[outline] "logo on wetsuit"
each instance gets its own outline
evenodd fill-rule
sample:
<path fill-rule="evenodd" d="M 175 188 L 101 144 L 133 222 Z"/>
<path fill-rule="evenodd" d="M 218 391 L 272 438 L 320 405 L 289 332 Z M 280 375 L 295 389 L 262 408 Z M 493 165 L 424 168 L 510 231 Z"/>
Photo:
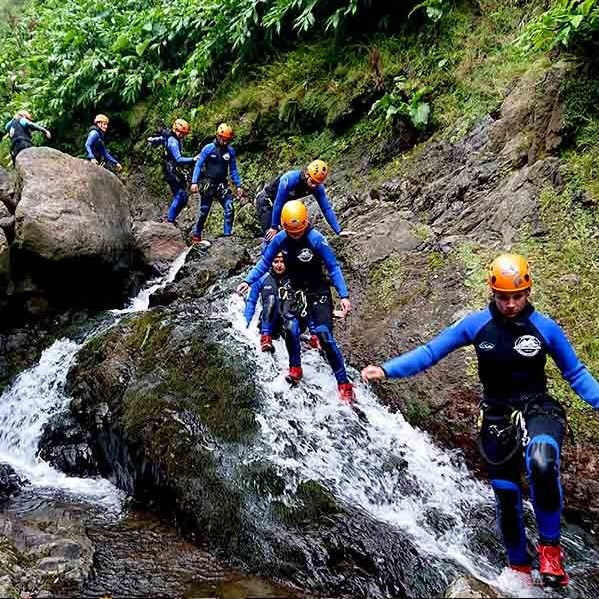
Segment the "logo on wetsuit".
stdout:
<path fill-rule="evenodd" d="M 483 341 L 483 342 L 479 344 L 479 348 L 484 351 L 489 351 L 495 348 L 494 344 L 486 341 Z"/>
<path fill-rule="evenodd" d="M 541 343 L 539 339 L 532 335 L 523 335 L 517 339 L 514 345 L 514 349 L 521 355 L 527 357 L 532 357 L 538 354 L 541 349 Z"/>
<path fill-rule="evenodd" d="M 306 263 L 311 261 L 314 256 L 313 252 L 308 248 L 305 248 L 301 250 L 301 251 L 298 255 L 298 259 L 302 262 Z"/>

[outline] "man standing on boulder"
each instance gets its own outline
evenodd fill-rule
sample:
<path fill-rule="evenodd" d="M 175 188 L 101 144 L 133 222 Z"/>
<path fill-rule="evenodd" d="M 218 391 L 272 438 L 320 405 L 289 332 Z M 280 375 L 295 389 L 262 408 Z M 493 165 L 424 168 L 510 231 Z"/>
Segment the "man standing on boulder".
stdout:
<path fill-rule="evenodd" d="M 208 217 L 213 202 L 216 198 L 223 207 L 224 215 L 223 236 L 230 236 L 232 232 L 234 216 L 233 198 L 228 183 L 229 176 L 237 188 L 236 193 L 239 200 L 242 196 L 241 179 L 237 169 L 235 149 L 228 144 L 234 137 L 233 129 L 227 123 L 221 123 L 217 129 L 215 140 L 204 147 L 201 152 L 195 166 L 192 177 L 191 193 L 199 192 L 198 180 L 203 176 L 198 218 L 193 233 L 192 243 L 201 243 L 203 228 Z"/>
<path fill-rule="evenodd" d="M 147 138 L 151 145 L 161 145 L 164 150 L 164 167 L 165 177 L 173 195 L 172 201 L 167 214 L 167 222 L 174 224 L 180 213 L 188 202 L 187 185 L 187 178 L 181 167 L 195 162 L 200 156 L 186 157 L 182 155 L 182 141 L 190 132 L 190 125 L 185 119 L 176 119 L 170 131 L 166 130 L 161 134 Z"/>
<path fill-rule="evenodd" d="M 32 135 L 32 131 L 38 131 L 44 134 L 48 140 L 51 139 L 51 133 L 44 127 L 36 123 L 32 122 L 32 115 L 26 110 L 21 110 L 5 125 L 5 129 L 8 133 L 11 144 L 10 152 L 13 164 L 14 165 L 18 154 L 25 149 L 33 146 Z"/>
<path fill-rule="evenodd" d="M 325 190 L 324 183 L 328 174 L 328 166 L 323 160 L 315 160 L 302 170 L 293 170 L 281 175 L 267 185 L 256 197 L 256 208 L 262 231 L 266 241 L 270 241 L 278 231 L 281 223 L 281 211 L 286 202 L 294 199 L 298 199 L 311 195 L 315 197 L 324 216 L 331 228 L 336 234 L 340 234 L 341 229 Z"/>
<path fill-rule="evenodd" d="M 274 237 L 257 264 L 238 287 L 237 291 L 243 294 L 268 271 L 272 262 L 280 251 L 286 252 L 288 283 L 279 288 L 286 346 L 289 354 L 289 371 L 286 378 L 290 384 L 297 384 L 302 379 L 300 334 L 310 322 L 337 380 L 340 399 L 351 404 L 354 398 L 354 391 L 346 372 L 343 356 L 334 338 L 332 331 L 333 310 L 330 284 L 323 272 L 323 263 L 340 298 L 341 307 L 344 317 L 351 309 L 348 290 L 335 255 L 324 236 L 309 225 L 308 212 L 304 204 L 297 199 L 286 203 L 281 214 L 283 230 Z"/>
<path fill-rule="evenodd" d="M 478 361 L 478 370 L 483 389 L 479 421 L 479 445 L 489 473 L 496 503 L 498 523 L 507 552 L 510 567 L 518 572 L 530 573 L 533 558 L 527 551 L 527 540 L 524 526 L 522 493 L 520 484 L 522 469 L 527 473 L 538 530 L 538 567 L 543 583 L 548 586 L 568 585 L 560 543 L 560 520 L 563 503 L 563 494 L 559 473 L 561 451 L 566 425 L 564 408 L 548 394 L 545 367 L 547 356 L 551 356 L 559 368 L 564 378 L 581 398 L 595 408 L 599 408 L 599 384 L 578 358 L 561 328 L 550 318 L 536 311 L 528 301 L 532 282 L 526 258 L 515 254 L 502 254 L 493 261 L 489 270 L 489 285 L 492 291 L 492 299 L 488 307 L 467 316 L 424 345 L 379 366 L 370 365 L 362 371 L 362 379 L 366 382 L 411 376 L 426 370 L 458 347 L 474 345 Z"/>
<path fill-rule="evenodd" d="M 93 126 L 90 128 L 85 144 L 86 155 L 87 159 L 94 163 L 99 164 L 109 163 L 118 171 L 122 171 L 122 166 L 115 157 L 111 155 L 107 149 L 104 141 L 104 137 L 109 125 L 109 118 L 103 114 L 99 114 L 95 117 Z"/>

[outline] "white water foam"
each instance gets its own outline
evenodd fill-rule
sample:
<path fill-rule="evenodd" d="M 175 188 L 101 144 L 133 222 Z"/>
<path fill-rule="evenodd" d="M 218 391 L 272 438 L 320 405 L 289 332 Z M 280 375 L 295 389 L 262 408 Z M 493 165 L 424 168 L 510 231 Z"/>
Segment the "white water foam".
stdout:
<path fill-rule="evenodd" d="M 542 596 L 542 591 L 531 587 L 523 576 L 509 571 L 500 572 L 498 566 L 468 547 L 468 538 L 474 533 L 469 515 L 474 509 L 483 507 L 491 513 L 494 505 L 490 488 L 472 477 L 467 469 L 455 455 L 434 445 L 427 434 L 414 428 L 398 413 L 390 413 L 365 384 L 356 385 L 357 403 L 366 415 L 369 423 L 361 423 L 351 409 L 338 400 L 335 380 L 329 367 L 317 351 L 305 351 L 303 355 L 304 381 L 291 389 L 282 376 L 288 368 L 286 349 L 282 341 L 275 341 L 276 352 L 273 356 L 258 351 L 258 334 L 254 322 L 247 329 L 242 315 L 243 301 L 236 295 L 227 306 L 227 314 L 233 323 L 232 332 L 236 339 L 252 347 L 256 355 L 257 372 L 265 397 L 259 415 L 263 445 L 250 459 L 263 459 L 266 454 L 274 464 L 295 479 L 296 485 L 305 480 L 318 480 L 345 502 L 362 508 L 376 519 L 407 532 L 422 553 L 453 561 L 481 580 L 500 588 L 507 594 L 522 597 Z M 440 533 L 426 518 L 432 512 L 442 515 L 446 523 Z M 406 475 L 414 484 L 405 491 Z M 358 381 L 358 373 L 352 372 L 353 381 Z"/>
<path fill-rule="evenodd" d="M 42 493 L 54 490 L 60 490 L 99 504 L 113 511 L 119 511 L 125 495 L 108 481 L 101 478 L 93 479 L 68 476 L 50 466 L 37 455 L 39 441 L 43 427 L 53 414 L 66 409 L 70 399 L 64 391 L 68 372 L 84 342 L 77 343 L 68 339 L 60 339 L 43 352 L 37 365 L 21 373 L 0 398 L 0 462 L 8 463 Z M 166 277 L 152 281 L 122 310 L 113 310 L 111 314 L 122 315 L 148 309 L 150 295 L 173 280 L 184 263 L 187 253 L 186 249 L 173 263 Z M 102 325 L 98 326 L 88 338 L 115 325 L 118 320 L 113 318 Z"/>

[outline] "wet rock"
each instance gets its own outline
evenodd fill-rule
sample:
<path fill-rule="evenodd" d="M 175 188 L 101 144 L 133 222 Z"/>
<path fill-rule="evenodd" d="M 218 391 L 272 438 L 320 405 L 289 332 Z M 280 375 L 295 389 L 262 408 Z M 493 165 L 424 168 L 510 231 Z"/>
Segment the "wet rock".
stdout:
<path fill-rule="evenodd" d="M 162 275 L 167 273 L 171 264 L 187 247 L 184 242 L 180 232 L 174 225 L 164 222 L 145 221 L 135 223 L 132 230 L 135 246 L 140 253 L 144 265 L 156 274 Z"/>
<path fill-rule="evenodd" d="M 16 206 L 16 201 L 13 194 L 13 185 L 9 173 L 0 166 L 0 203 L 8 209 L 9 214 L 14 214 Z"/>
<path fill-rule="evenodd" d="M 0 502 L 5 501 L 18 492 L 21 487 L 23 486 L 24 482 L 17 474 L 11 466 L 7 464 L 0 464 Z"/>
<path fill-rule="evenodd" d="M 493 599 L 503 597 L 500 591 L 489 585 L 470 576 L 461 576 L 452 582 L 443 595 L 447 599 L 461 598 L 462 599 L 482 599 L 489 598 Z"/>
<path fill-rule="evenodd" d="M 50 148 L 28 148 L 19 154 L 16 165 L 19 202 L 15 214 L 15 240 L 11 247 L 12 269 L 11 274 L 15 287 L 15 293 L 28 293 L 32 290 L 39 290 L 39 295 L 49 298 L 51 304 L 74 305 L 78 300 L 92 306 L 116 302 L 128 292 L 128 273 L 131 266 L 131 229 L 129 208 L 124 188 L 117 177 L 105 169 L 86 161 L 74 158 Z"/>
<path fill-rule="evenodd" d="M 9 274 L 10 262 L 9 245 L 4 230 L 0 228 L 0 296 L 5 296 L 9 282 Z"/>

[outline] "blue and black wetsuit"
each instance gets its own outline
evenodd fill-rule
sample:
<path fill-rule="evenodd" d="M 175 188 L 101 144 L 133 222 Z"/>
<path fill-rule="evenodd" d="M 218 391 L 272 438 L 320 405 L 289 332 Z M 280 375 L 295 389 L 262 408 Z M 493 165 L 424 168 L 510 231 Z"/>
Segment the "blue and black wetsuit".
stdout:
<path fill-rule="evenodd" d="M 186 165 L 191 165 L 194 161 L 194 157 L 185 157 L 182 153 L 182 141 L 171 131 L 166 130 L 160 135 L 150 137 L 148 141 L 153 145 L 162 145 L 164 150 L 164 166 L 165 178 L 172 192 L 173 196 L 171 204 L 168 211 L 167 218 L 168 222 L 174 223 L 181 212 L 188 202 L 187 185 L 187 179 L 185 174 L 180 167 Z"/>
<path fill-rule="evenodd" d="M 258 279 L 251 287 L 245 305 L 244 316 L 248 327 L 255 312 L 258 300 L 260 297 L 262 305 L 262 309 L 259 324 L 259 330 L 261 335 L 269 335 L 274 338 L 279 337 L 282 331 L 282 320 L 279 303 L 279 287 L 287 285 L 287 277 L 285 273 L 279 277 L 272 269 Z"/>
<path fill-rule="evenodd" d="M 333 336 L 332 329 L 332 300 L 329 281 L 324 273 L 323 266 L 326 267 L 332 283 L 341 298 L 349 298 L 348 290 L 340 267 L 334 253 L 325 237 L 310 226 L 305 234 L 298 240 L 289 237 L 285 231 L 279 232 L 271 241 L 257 265 L 250 271 L 245 280 L 248 284 L 252 285 L 267 273 L 274 259 L 280 251 L 286 252 L 287 284 L 280 287 L 280 308 L 284 322 L 286 344 L 289 355 L 289 366 L 301 366 L 300 333 L 310 324 L 318 338 L 338 382 L 347 383 L 348 379 L 342 354 Z"/>
<path fill-rule="evenodd" d="M 337 234 L 342 231 L 325 190 L 324 185 L 320 184 L 312 188 L 307 184 L 306 179 L 301 170 L 292 170 L 280 176 L 265 187 L 256 198 L 256 208 L 263 235 L 270 228 L 279 229 L 282 208 L 287 201 L 298 199 L 311 195 L 315 197 L 324 216 L 332 230 Z"/>
<path fill-rule="evenodd" d="M 116 167 L 119 161 L 107 150 L 104 139 L 104 134 L 100 128 L 96 125 L 93 125 L 90 129 L 87 136 L 85 144 L 86 158 L 90 160 L 94 159 L 101 164 L 106 162 Z"/>
<path fill-rule="evenodd" d="M 10 152 L 13 164 L 14 165 L 18 154 L 25 149 L 33 146 L 32 135 L 32 131 L 38 131 L 46 134 L 46 129 L 41 125 L 34 123 L 23 117 L 19 118 L 15 117 L 8 122 L 4 127 L 7 132 L 11 143 Z"/>
<path fill-rule="evenodd" d="M 496 499 L 498 520 L 511 565 L 521 565 L 529 563 L 522 511 L 520 476 L 524 464 L 530 485 L 531 497 L 537 521 L 540 543 L 559 544 L 562 491 L 559 475 L 560 454 L 566 425 L 564 410 L 548 393 L 545 366 L 548 354 L 555 361 L 564 378 L 581 398 L 595 408 L 599 408 L 599 384 L 578 358 L 563 331 L 552 319 L 537 312 L 530 303 L 516 319 L 504 318 L 492 302 L 487 309 L 471 314 L 447 329 L 428 343 L 385 363 L 382 367 L 389 378 L 402 378 L 422 372 L 459 347 L 474 345 L 478 361 L 478 370 L 483 389 L 480 438 L 481 451 L 487 464 Z"/>
<path fill-rule="evenodd" d="M 228 185 L 229 176 L 237 187 L 241 187 L 241 179 L 237 167 L 235 149 L 228 145 L 220 145 L 216 140 L 203 148 L 194 168 L 192 179 L 192 184 L 197 184 L 202 174 L 203 182 L 201 186 L 201 195 L 198 218 L 193 234 L 200 238 L 214 199 L 218 200 L 222 205 L 224 213 L 224 221 L 223 232 L 225 236 L 230 236 L 233 228 L 234 212 L 233 197 Z"/>

